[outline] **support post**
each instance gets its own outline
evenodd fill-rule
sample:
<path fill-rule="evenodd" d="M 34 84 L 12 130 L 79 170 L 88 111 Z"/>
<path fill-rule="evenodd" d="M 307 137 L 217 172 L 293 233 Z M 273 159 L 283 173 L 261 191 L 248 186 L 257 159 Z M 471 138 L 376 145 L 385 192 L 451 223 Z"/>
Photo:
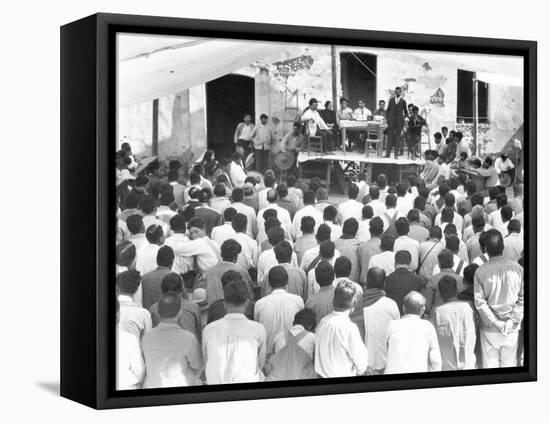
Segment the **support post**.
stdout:
<path fill-rule="evenodd" d="M 473 146 L 472 155 L 476 155 L 477 151 L 478 137 L 479 111 L 478 104 L 479 104 L 478 97 L 478 88 L 477 73 L 474 72 L 472 81 L 473 85 L 473 128 L 472 132 L 473 142 Z"/>
<path fill-rule="evenodd" d="M 158 112 L 159 102 L 158 98 L 153 100 L 152 123 L 152 155 L 157 157 L 158 153 L 158 120 L 159 114 Z"/>

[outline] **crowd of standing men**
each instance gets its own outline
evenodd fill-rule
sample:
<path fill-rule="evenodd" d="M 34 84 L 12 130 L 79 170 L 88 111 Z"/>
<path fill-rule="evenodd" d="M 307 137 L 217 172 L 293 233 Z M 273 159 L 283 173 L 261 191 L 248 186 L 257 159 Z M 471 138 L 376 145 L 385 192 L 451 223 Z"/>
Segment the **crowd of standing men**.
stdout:
<path fill-rule="evenodd" d="M 474 183 L 448 169 L 435 150 L 429 150 L 427 165 L 421 174 L 390 184 L 383 173 L 369 186 L 363 173 L 349 188 L 347 200 L 336 204 L 329 199 L 328 190 L 315 178 L 306 184 L 291 173 L 279 184 L 270 169 L 260 177 L 247 175 L 239 154 L 218 163 L 211 151 L 188 174 L 179 161 L 151 163 L 143 173 L 136 174 L 130 146 L 126 144 L 117 154 L 117 188 L 119 209 L 117 215 L 117 389 L 131 389 L 350 376 L 518 366 L 522 361 L 523 279 L 523 186 L 514 186 L 513 196 L 499 184 L 479 193 Z"/>

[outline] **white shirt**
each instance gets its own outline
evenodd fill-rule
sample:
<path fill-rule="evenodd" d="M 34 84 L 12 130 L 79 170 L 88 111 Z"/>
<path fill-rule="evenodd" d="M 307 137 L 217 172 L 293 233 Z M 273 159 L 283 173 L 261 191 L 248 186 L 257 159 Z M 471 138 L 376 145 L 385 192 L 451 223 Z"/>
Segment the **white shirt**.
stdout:
<path fill-rule="evenodd" d="M 183 274 L 191 270 L 193 265 L 191 258 L 180 256 L 175 256 L 175 258 L 171 270 L 176 273 Z M 164 245 L 171 247 L 174 252 L 177 251 L 180 245 L 189 242 L 189 239 L 185 235 L 180 233 L 176 233 L 170 237 L 165 239 Z"/>
<path fill-rule="evenodd" d="M 315 136 L 317 132 L 317 127 L 322 130 L 328 130 L 329 128 L 321 117 L 317 110 L 312 110 L 308 108 L 301 116 L 301 122 L 308 121 L 308 130 L 310 136 Z"/>
<path fill-rule="evenodd" d="M 327 225 L 331 230 L 331 235 L 330 237 L 333 242 L 337 239 L 341 237 L 342 233 L 342 228 L 341 226 L 330 221 L 324 221 L 323 223 Z"/>
<path fill-rule="evenodd" d="M 203 332 L 203 358 L 206 365 L 205 369 L 206 381 L 208 385 L 232 383 L 256 382 L 264 380 L 262 369 L 265 363 L 266 353 L 266 330 L 260 323 L 249 320 L 243 314 L 229 313 L 222 318 L 207 325 Z"/>
<path fill-rule="evenodd" d="M 146 238 L 144 233 L 139 233 L 131 236 L 130 240 L 134 245 L 136 249 L 136 253 L 144 246 L 148 244 L 148 242 Z"/>
<path fill-rule="evenodd" d="M 463 222 L 463 218 L 455 210 L 453 220 L 452 224 L 453 223 L 456 227 L 458 235 L 462 234 Z M 438 213 L 435 219 L 435 226 L 442 226 L 442 232 L 444 228 L 441 223 L 441 213 L 442 212 Z"/>
<path fill-rule="evenodd" d="M 361 338 L 357 325 L 349 319 L 349 310 L 344 312 L 334 311 L 322 319 L 316 329 L 315 354 L 315 370 L 322 378 L 356 376 L 362 374 L 366 371 L 368 364 L 368 352 L 366 347 Z"/>
<path fill-rule="evenodd" d="M 227 222 L 222 225 L 217 226 L 213 227 L 211 234 L 211 239 L 215 242 L 221 247 L 221 244 L 226 240 L 232 238 L 236 231 L 232 227 L 231 222 Z"/>
<path fill-rule="evenodd" d="M 369 262 L 369 269 L 376 267 L 383 269 L 386 273 L 387 276 L 395 271 L 395 259 L 394 252 L 390 251 L 383 251 L 383 252 L 376 254 L 372 256 Z"/>
<path fill-rule="evenodd" d="M 358 201 L 353 199 L 349 199 L 339 205 L 338 209 L 338 213 L 340 217 L 340 221 L 343 223 L 349 218 L 353 217 L 359 222 L 362 218 L 362 212 L 363 204 Z"/>
<path fill-rule="evenodd" d="M 372 219 L 364 219 L 366 220 L 361 220 L 359 223 L 359 227 L 357 233 L 357 238 L 360 242 L 364 242 L 368 241 L 371 237 L 370 230 L 370 220 Z"/>
<path fill-rule="evenodd" d="M 178 244 L 174 250 L 175 257 L 180 256 L 190 258 L 196 257 L 197 264 L 199 268 L 193 270 L 200 271 L 204 271 L 214 266 L 219 263 L 221 255 L 218 245 L 208 237 L 201 237 L 187 242 Z"/>
<path fill-rule="evenodd" d="M 239 187 L 245 184 L 246 174 L 243 168 L 238 164 L 233 161 L 230 163 L 229 172 L 231 181 L 234 187 Z"/>
<path fill-rule="evenodd" d="M 363 120 L 368 120 L 368 117 L 372 116 L 371 112 L 368 108 L 364 107 L 363 108 L 359 107 L 354 110 L 353 115 L 354 119 L 365 121 Z"/>
<path fill-rule="evenodd" d="M 273 342 L 276 335 L 291 328 L 296 313 L 304 308 L 304 303 L 302 298 L 297 295 L 289 293 L 283 289 L 275 289 L 268 295 L 257 301 L 254 307 L 254 320 L 259 322 L 266 328 L 267 342 L 267 349 L 268 353 L 273 352 Z"/>
<path fill-rule="evenodd" d="M 418 241 L 407 236 L 403 235 L 398 237 L 395 241 L 394 246 L 394 252 L 401 251 L 399 250 L 404 250 L 408 251 L 411 255 L 411 264 L 410 269 L 413 273 L 417 269 L 419 262 L 419 251 L 420 245 Z"/>
<path fill-rule="evenodd" d="M 303 217 L 308 216 L 312 217 L 315 221 L 315 226 L 314 233 L 316 233 L 319 225 L 323 223 L 323 214 L 312 205 L 307 205 L 301 209 L 297 211 L 292 222 L 291 231 L 292 238 L 296 241 L 300 237 L 303 235 L 301 229 L 301 222 Z"/>
<path fill-rule="evenodd" d="M 370 306 L 363 308 L 363 314 L 365 329 L 365 344 L 369 353 L 368 363 L 370 368 L 377 370 L 381 370 L 385 368 L 386 364 L 386 352 L 387 354 L 386 339 L 387 330 L 389 323 L 393 320 L 400 320 L 400 314 L 398 307 L 395 301 L 389 298 L 384 296 Z"/>
<path fill-rule="evenodd" d="M 439 165 L 439 169 L 438 174 L 436 180 L 442 175 L 445 180 L 449 180 L 450 179 L 451 171 L 449 164 L 445 163 L 441 163 L 443 164 Z"/>
<path fill-rule="evenodd" d="M 156 269 L 158 267 L 157 262 L 157 255 L 160 245 L 147 243 L 147 244 L 142 246 L 137 252 L 136 259 L 136 269 L 141 273 L 139 274 L 144 275 L 149 272 Z"/>
<path fill-rule="evenodd" d="M 504 247 L 503 256 L 512 261 L 517 262 L 521 257 L 522 253 L 524 249 L 524 240 L 522 235 L 514 232 L 504 237 Z"/>
<path fill-rule="evenodd" d="M 366 205 L 369 205 L 373 210 L 373 215 L 374 217 L 381 216 L 386 212 L 386 207 L 384 203 L 380 199 L 377 199 L 373 200 Z"/>
<path fill-rule="evenodd" d="M 396 210 L 403 215 L 406 216 L 410 210 L 414 208 L 413 203 L 414 199 L 410 196 L 405 195 L 407 196 L 401 197 L 397 196 Z"/>
<path fill-rule="evenodd" d="M 393 320 L 388 324 L 387 337 L 387 360 L 384 374 L 407 373 L 435 371 L 440 371 L 442 366 L 442 361 L 437 336 L 434 327 L 429 321 L 420 319 L 417 315 L 406 314 L 399 320 Z"/>
<path fill-rule="evenodd" d="M 508 171 L 514 168 L 515 167 L 512 161 L 508 157 L 504 162 L 500 156 L 495 160 L 494 166 L 496 169 L 498 174 Z"/>
<path fill-rule="evenodd" d="M 133 335 L 138 339 L 142 337 L 146 331 L 152 329 L 152 319 L 149 311 L 134 302 L 130 296 L 119 294 L 117 298 L 120 305 L 119 323 L 118 324 L 121 329 Z"/>
<path fill-rule="evenodd" d="M 307 269 L 312 262 L 316 259 L 320 252 L 319 248 L 319 244 L 317 246 L 309 249 L 304 252 L 300 266 L 304 271 L 307 271 Z M 335 249 L 334 254 L 334 258 L 332 259 L 336 260 L 339 256 L 340 258 L 340 253 L 339 251 Z"/>
<path fill-rule="evenodd" d="M 234 233 L 230 238 L 238 242 L 241 246 L 241 252 L 237 259 L 237 264 L 248 270 L 251 268 L 258 268 L 259 248 L 257 242 L 245 233 Z"/>
<path fill-rule="evenodd" d="M 263 281 L 266 275 L 268 275 L 270 269 L 275 266 L 279 265 L 274 252 L 273 248 L 264 251 L 259 255 L 257 269 L 258 267 L 258 274 L 257 281 Z M 298 262 L 297 257 L 295 252 L 293 252 L 291 258 L 291 266 L 298 267 Z"/>
<path fill-rule="evenodd" d="M 117 324 L 116 335 L 116 390 L 134 389 L 139 388 L 145 376 L 145 365 L 140 346 L 140 342 L 138 338 L 130 333 L 121 328 Z"/>
<path fill-rule="evenodd" d="M 453 266 L 452 268 L 458 275 L 463 276 L 464 268 L 469 265 L 468 260 L 467 260 L 461 259 L 456 253 L 453 257 Z M 433 271 L 433 275 L 436 275 L 441 272 L 439 265 L 440 264 L 436 264 Z M 463 261 L 463 263 L 462 267 L 459 272 L 457 272 L 459 264 L 460 264 L 461 260 Z"/>

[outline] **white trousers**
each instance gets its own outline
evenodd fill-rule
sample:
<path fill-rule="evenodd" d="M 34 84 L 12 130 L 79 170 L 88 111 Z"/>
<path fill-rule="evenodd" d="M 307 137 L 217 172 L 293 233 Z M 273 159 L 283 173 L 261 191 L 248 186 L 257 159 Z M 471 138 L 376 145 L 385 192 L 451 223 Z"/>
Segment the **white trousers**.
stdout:
<path fill-rule="evenodd" d="M 513 367 L 518 366 L 517 358 L 518 336 L 518 331 L 514 332 L 508 335 L 504 335 L 500 333 L 484 331 L 480 331 L 481 360 L 483 368 L 490 368 Z"/>

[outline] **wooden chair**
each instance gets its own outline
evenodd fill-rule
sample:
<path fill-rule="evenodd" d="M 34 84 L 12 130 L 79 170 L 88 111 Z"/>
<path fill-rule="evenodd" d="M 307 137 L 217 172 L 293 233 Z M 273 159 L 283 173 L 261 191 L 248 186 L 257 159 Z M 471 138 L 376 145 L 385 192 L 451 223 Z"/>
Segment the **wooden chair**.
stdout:
<path fill-rule="evenodd" d="M 324 152 L 323 141 L 321 136 L 314 136 L 310 135 L 309 130 L 309 126 L 307 122 L 303 122 L 302 129 L 303 127 L 303 133 L 305 137 L 305 145 L 309 156 L 312 152 L 317 153 L 323 154 Z"/>
<path fill-rule="evenodd" d="M 369 122 L 367 125 L 365 144 L 365 154 L 369 157 L 370 153 L 374 151 L 377 157 L 381 157 L 382 153 L 383 143 L 384 139 L 382 127 L 379 123 Z M 369 145 L 375 144 L 375 150 L 369 149 Z"/>

